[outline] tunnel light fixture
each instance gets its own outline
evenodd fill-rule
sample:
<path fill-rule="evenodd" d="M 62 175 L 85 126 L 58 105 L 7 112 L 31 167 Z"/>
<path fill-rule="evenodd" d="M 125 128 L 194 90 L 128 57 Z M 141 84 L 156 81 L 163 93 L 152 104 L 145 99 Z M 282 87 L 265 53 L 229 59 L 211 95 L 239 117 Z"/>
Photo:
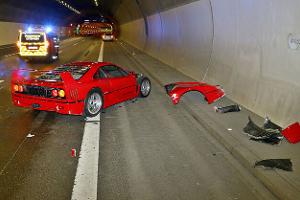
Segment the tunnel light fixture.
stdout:
<path fill-rule="evenodd" d="M 56 1 L 70 10 L 76 13 L 76 14 L 80 14 L 82 13 L 78 10 L 74 8 L 66 2 L 63 0 L 56 0 Z"/>
<path fill-rule="evenodd" d="M 98 0 L 94 0 L 95 6 L 98 7 L 99 5 Z"/>

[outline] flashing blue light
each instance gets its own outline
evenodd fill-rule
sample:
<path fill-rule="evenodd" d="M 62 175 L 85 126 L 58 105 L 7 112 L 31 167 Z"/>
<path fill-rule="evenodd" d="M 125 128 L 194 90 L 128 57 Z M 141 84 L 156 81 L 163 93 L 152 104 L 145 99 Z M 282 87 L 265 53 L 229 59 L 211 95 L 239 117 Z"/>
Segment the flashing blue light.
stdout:
<path fill-rule="evenodd" d="M 27 30 L 27 32 L 31 33 L 33 29 L 31 28 L 33 27 L 28 27 Z"/>
<path fill-rule="evenodd" d="M 51 26 L 47 26 L 46 29 L 46 33 L 49 33 L 53 31 L 53 28 Z"/>

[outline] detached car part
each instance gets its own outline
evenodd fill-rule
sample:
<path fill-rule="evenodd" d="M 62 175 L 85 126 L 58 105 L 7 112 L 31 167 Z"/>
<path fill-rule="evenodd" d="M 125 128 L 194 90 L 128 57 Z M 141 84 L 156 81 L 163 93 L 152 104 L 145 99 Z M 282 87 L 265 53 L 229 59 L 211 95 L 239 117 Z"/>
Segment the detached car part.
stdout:
<path fill-rule="evenodd" d="M 215 106 L 214 108 L 216 112 L 221 113 L 236 112 L 242 111 L 241 110 L 241 109 L 239 105 L 237 104 L 233 105 L 232 105 L 221 107 L 219 107 Z"/>
<path fill-rule="evenodd" d="M 273 145 L 277 144 L 281 143 L 280 142 L 283 138 L 282 134 L 280 133 L 281 127 L 275 124 L 268 118 L 265 119 L 265 122 L 262 128 L 255 124 L 249 116 L 249 121 L 245 128 L 242 130 L 249 135 L 248 136 L 250 137 L 250 140 L 256 141 Z M 268 129 L 263 129 L 266 127 Z"/>
<path fill-rule="evenodd" d="M 164 86 L 167 94 L 170 96 L 172 101 L 174 105 L 178 104 L 182 96 L 188 92 L 195 91 L 196 91 L 204 95 L 204 99 L 210 104 L 216 101 L 225 96 L 225 93 L 221 86 L 217 85 L 210 85 L 206 83 L 202 82 L 178 82 L 174 83 L 168 84 Z"/>
<path fill-rule="evenodd" d="M 264 125 L 263 123 L 263 128 L 267 130 L 278 130 L 280 132 L 282 131 L 282 127 L 281 127 L 274 123 L 268 118 L 270 117 L 266 117 L 265 120 Z"/>
<path fill-rule="evenodd" d="M 263 166 L 267 168 L 272 168 L 270 169 L 276 168 L 281 169 L 287 171 L 293 171 L 292 164 L 291 160 L 289 159 L 269 159 L 265 160 L 259 161 L 255 163 L 254 167 L 261 166 Z"/>
<path fill-rule="evenodd" d="M 63 114 L 84 115 L 90 117 L 98 115 L 102 109 L 118 103 L 139 97 L 146 97 L 150 94 L 151 88 L 151 83 L 149 79 L 143 75 L 133 72 L 127 71 L 111 63 L 105 62 L 77 62 L 60 66 L 50 71 L 26 70 L 15 70 L 12 75 L 11 91 L 13 104 L 17 106 L 30 108 L 38 110 L 53 111 Z"/>
<path fill-rule="evenodd" d="M 274 137 L 274 136 L 280 139 L 280 138 L 284 138 L 278 129 L 268 129 L 266 130 L 262 128 L 255 124 L 249 116 L 249 118 L 248 116 L 249 121 L 245 127 L 243 129 L 244 132 L 247 133 L 250 138 L 259 139 L 264 139 L 272 137 L 270 136 Z"/>
<path fill-rule="evenodd" d="M 264 143 L 273 145 L 278 144 L 279 144 L 282 139 L 283 138 L 280 138 L 275 135 L 271 135 L 270 137 L 261 139 L 250 138 L 250 140 L 256 141 Z"/>
<path fill-rule="evenodd" d="M 297 122 L 289 126 L 285 129 L 282 132 L 282 133 L 289 142 L 294 144 L 299 142 L 300 140 L 300 124 Z"/>
<path fill-rule="evenodd" d="M 299 122 L 296 122 L 287 127 L 288 128 L 283 129 L 279 126 L 274 123 L 267 117 L 266 118 L 264 123 L 263 128 L 261 128 L 254 123 L 249 116 L 249 120 L 248 124 L 243 128 L 244 132 L 248 134 L 252 139 L 252 140 L 264 142 L 273 144 L 278 142 L 278 140 L 282 140 L 284 136 L 290 143 L 294 144 L 300 142 L 300 126 Z"/>

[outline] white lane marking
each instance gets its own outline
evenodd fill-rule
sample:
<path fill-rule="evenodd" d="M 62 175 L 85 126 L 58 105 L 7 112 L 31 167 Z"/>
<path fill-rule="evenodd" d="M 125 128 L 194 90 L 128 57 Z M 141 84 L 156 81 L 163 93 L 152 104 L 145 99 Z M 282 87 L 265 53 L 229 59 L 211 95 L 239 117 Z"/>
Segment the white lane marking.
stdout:
<path fill-rule="evenodd" d="M 101 41 L 101 46 L 99 56 L 98 58 L 98 62 L 103 62 L 103 58 L 104 48 L 104 43 L 105 42 Z"/>
<path fill-rule="evenodd" d="M 81 147 L 75 179 L 73 187 L 72 200 L 84 200 L 88 199 L 91 200 L 97 200 L 98 169 L 99 155 L 100 126 L 100 114 L 95 117 L 91 118 L 87 118 L 84 129 L 83 137 Z M 98 61 L 103 61 L 103 55 L 104 43 L 102 42 L 100 51 Z"/>
<path fill-rule="evenodd" d="M 11 53 L 13 54 L 8 54 L 4 56 L 5 58 L 14 56 L 18 54 L 19 53 Z"/>
<path fill-rule="evenodd" d="M 84 128 L 84 131 L 79 158 L 76 175 L 74 183 L 72 196 L 72 200 L 87 200 L 85 199 L 93 200 L 97 200 L 97 194 L 98 172 L 99 150 L 100 128 L 100 115 L 93 118 L 88 118 Z M 91 124 L 87 121 L 93 121 Z"/>

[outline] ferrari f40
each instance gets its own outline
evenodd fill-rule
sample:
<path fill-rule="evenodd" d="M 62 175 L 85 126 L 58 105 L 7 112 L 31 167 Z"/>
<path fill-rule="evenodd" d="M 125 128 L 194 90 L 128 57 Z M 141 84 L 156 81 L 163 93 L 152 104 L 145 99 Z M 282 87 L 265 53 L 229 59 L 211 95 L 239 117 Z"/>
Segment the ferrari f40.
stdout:
<path fill-rule="evenodd" d="M 98 115 L 102 108 L 106 108 L 112 105 L 138 97 L 146 97 L 150 94 L 151 88 L 151 83 L 149 79 L 142 74 L 126 70 L 112 63 L 106 62 L 76 62 L 74 63 L 66 64 L 58 67 L 50 71 L 26 70 L 17 70 L 13 72 L 11 88 L 12 98 L 13 104 L 17 106 L 30 108 L 38 110 L 53 111 L 63 114 L 80 115 L 91 117 Z"/>

